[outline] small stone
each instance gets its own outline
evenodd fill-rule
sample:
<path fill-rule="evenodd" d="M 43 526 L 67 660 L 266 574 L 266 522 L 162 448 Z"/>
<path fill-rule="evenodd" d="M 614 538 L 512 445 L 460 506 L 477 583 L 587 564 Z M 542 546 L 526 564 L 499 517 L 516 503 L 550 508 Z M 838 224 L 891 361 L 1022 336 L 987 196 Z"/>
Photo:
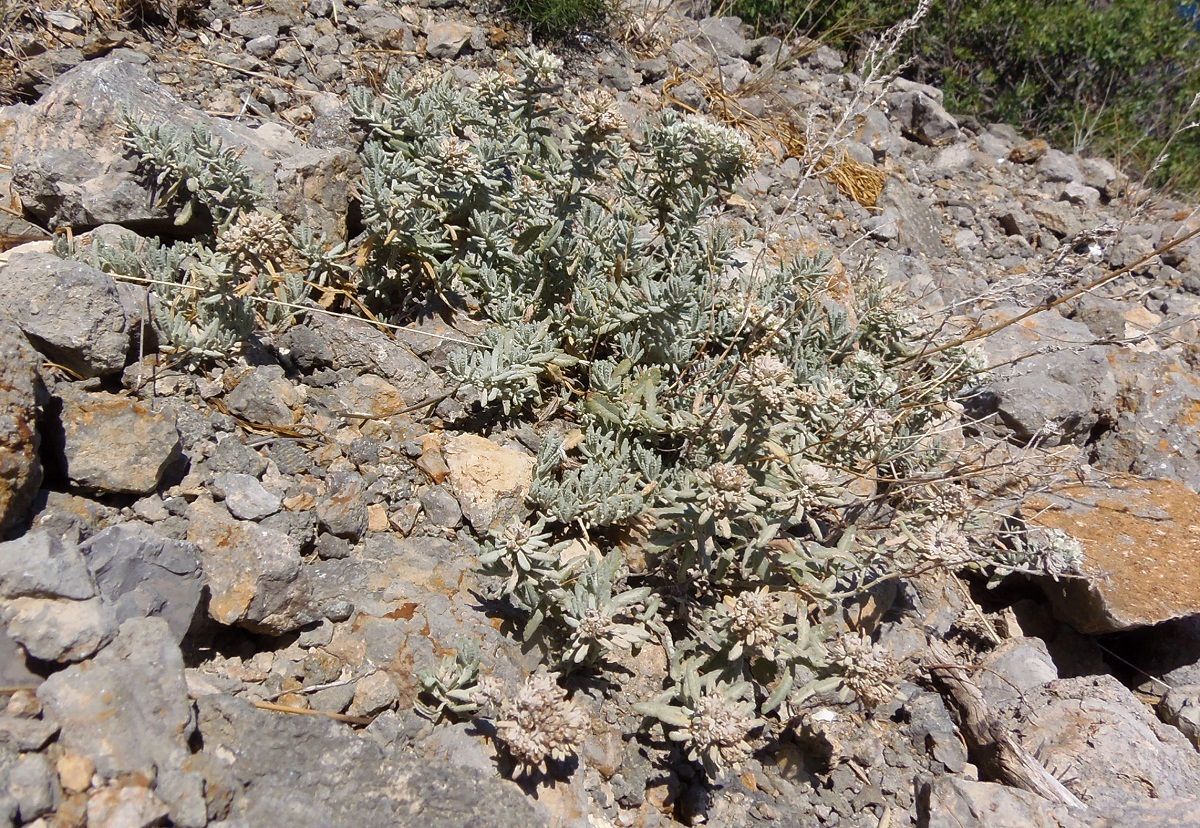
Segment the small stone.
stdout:
<path fill-rule="evenodd" d="M 41 705 L 33 691 L 28 689 L 18 689 L 10 695 L 5 710 L 6 715 L 19 718 L 34 718 L 41 714 Z"/>
<path fill-rule="evenodd" d="M 1034 138 L 1019 144 L 1008 153 L 1008 160 L 1014 163 L 1027 164 L 1037 161 L 1043 157 L 1049 150 L 1049 144 L 1043 139 Z"/>
<path fill-rule="evenodd" d="M 108 787 L 95 792 L 89 798 L 87 808 L 87 825 L 91 828 L 150 828 L 159 824 L 169 814 L 169 809 L 149 788 L 138 785 Z"/>
<path fill-rule="evenodd" d="M 302 405 L 302 400 L 292 383 L 285 378 L 282 368 L 275 366 L 257 366 L 235 379 L 237 385 L 224 396 L 225 403 L 231 413 L 253 423 L 277 427 L 292 426 L 298 419 L 297 411 Z"/>
<path fill-rule="evenodd" d="M 361 476 L 352 471 L 345 470 L 331 475 L 328 481 L 329 487 L 326 495 L 318 504 L 316 510 L 319 523 L 327 532 L 352 541 L 360 540 L 367 528 L 368 516 L 364 501 L 365 487 Z"/>
<path fill-rule="evenodd" d="M 58 726 L 52 722 L 36 718 L 20 718 L 8 715 L 0 715 L 0 742 L 6 742 L 22 752 L 42 750 L 58 732 Z"/>
<path fill-rule="evenodd" d="M 103 392 L 68 395 L 63 401 L 62 421 L 64 438 L 63 453 L 67 475 L 75 485 L 101 492 L 146 494 L 155 490 L 167 469 L 181 455 L 181 442 L 174 416 L 165 409 L 153 410 L 145 403 Z"/>
<path fill-rule="evenodd" d="M 80 601 L 30 597 L 22 597 L 8 601 L 3 609 L 3 616 L 7 624 L 8 634 L 19 643 L 35 658 L 56 662 L 74 662 L 91 656 L 112 639 L 116 633 L 117 623 L 112 608 L 98 597 Z"/>
<path fill-rule="evenodd" d="M 54 804 L 54 777 L 49 763 L 44 755 L 36 753 L 28 753 L 19 757 L 8 771 L 8 792 L 16 802 L 20 816 L 23 821 L 29 822 L 51 810 Z"/>
<path fill-rule="evenodd" d="M 367 507 L 368 519 L 368 523 L 367 527 L 368 531 L 377 532 L 387 531 L 390 525 L 387 508 L 383 503 L 376 503 Z"/>
<path fill-rule="evenodd" d="M 91 785 L 92 777 L 95 771 L 95 764 L 89 757 L 73 753 L 66 753 L 56 761 L 56 768 L 61 786 L 68 792 L 75 793 L 87 790 Z"/>
<path fill-rule="evenodd" d="M 384 671 L 380 670 L 358 681 L 355 687 L 354 695 L 348 711 L 351 715 L 370 716 L 395 705 L 400 697 L 394 680 Z"/>
<path fill-rule="evenodd" d="M 234 517 L 245 520 L 259 521 L 278 512 L 281 507 L 281 498 L 270 492 L 254 477 L 244 474 L 222 473 L 213 480 L 213 492 L 223 498 L 226 506 Z"/>
<path fill-rule="evenodd" d="M 437 22 L 430 27 L 427 35 L 426 48 L 426 55 L 431 58 L 440 59 L 451 59 L 457 57 L 471 39 L 474 32 L 473 28 L 462 23 L 450 22 Z"/>
<path fill-rule="evenodd" d="M 275 35 L 265 34 L 247 41 L 246 46 L 246 50 L 251 54 L 258 58 L 265 59 L 274 54 L 278 46 L 278 39 Z"/>
<path fill-rule="evenodd" d="M 322 533 L 318 538 L 316 544 L 316 551 L 319 557 L 324 560 L 335 559 L 343 559 L 349 557 L 352 547 L 351 543 L 347 540 L 328 533 Z"/>
<path fill-rule="evenodd" d="M 475 530 L 483 532 L 508 521 L 524 507 L 524 499 L 532 482 L 533 458 L 522 452 L 500 446 L 484 437 L 472 434 L 464 434 L 451 438 L 445 445 L 442 452 L 449 470 L 449 481 L 465 516 Z"/>
<path fill-rule="evenodd" d="M 462 522 L 463 512 L 457 500 L 441 486 L 430 486 L 421 491 L 419 499 L 429 522 L 436 526 L 444 528 L 452 528 L 457 526 Z"/>

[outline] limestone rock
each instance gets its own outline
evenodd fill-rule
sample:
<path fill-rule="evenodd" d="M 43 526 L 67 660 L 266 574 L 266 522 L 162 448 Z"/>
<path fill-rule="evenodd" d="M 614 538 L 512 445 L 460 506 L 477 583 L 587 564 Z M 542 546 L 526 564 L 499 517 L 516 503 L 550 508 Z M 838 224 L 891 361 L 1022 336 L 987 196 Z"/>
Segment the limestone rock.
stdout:
<path fill-rule="evenodd" d="M 426 53 L 428 57 L 447 59 L 457 57 L 471 39 L 474 29 L 466 24 L 447 21 L 434 23 L 430 28 L 427 35 Z"/>
<path fill-rule="evenodd" d="M 305 573 L 298 543 L 286 534 L 252 522 L 233 519 L 225 510 L 203 498 L 192 505 L 187 539 L 199 548 L 205 583 L 210 592 L 208 614 L 221 624 L 237 625 L 256 632 L 279 634 L 295 630 L 324 616 L 311 602 L 311 585 Z"/>
<path fill-rule="evenodd" d="M 113 606 L 118 623 L 133 618 L 157 616 L 165 619 L 176 642 L 181 641 L 191 627 L 201 596 L 203 581 L 198 550 L 193 544 L 164 537 L 152 528 L 140 523 L 127 523 L 108 528 L 89 539 L 81 547 L 100 594 Z"/>
<path fill-rule="evenodd" d="M 120 294 L 112 277 L 83 263 L 64 260 L 49 252 L 25 252 L 12 256 L 0 270 L 0 315 L 14 321 L 36 347 L 49 358 L 85 377 L 104 376 L 120 372 L 124 367 L 131 343 L 130 331 Z"/>
<path fill-rule="evenodd" d="M 1105 484 L 1073 484 L 1027 498 L 1021 509 L 1035 525 L 1062 530 L 1079 540 L 1084 548 L 1084 579 L 1040 580 L 1058 616 L 1082 633 L 1098 634 L 1147 626 L 1186 616 L 1200 614 L 1200 567 L 1195 566 L 1195 538 L 1200 535 L 1200 495 L 1178 482 L 1166 480 L 1143 480 L 1127 475 L 1109 475 Z"/>
<path fill-rule="evenodd" d="M 531 484 L 534 461 L 528 454 L 500 446 L 481 436 L 469 434 L 452 437 L 444 444 L 442 451 L 449 473 L 449 482 L 467 519 L 476 531 L 484 532 L 505 522 L 519 512 Z"/>
<path fill-rule="evenodd" d="M 85 227 L 109 223 L 170 227 L 172 206 L 162 205 L 150 179 L 139 172 L 136 159 L 125 149 L 119 115 L 123 109 L 153 123 L 166 123 L 185 131 L 199 125 L 242 153 L 241 158 L 266 184 L 268 200 L 273 196 L 273 172 L 277 161 L 299 150 L 300 144 L 272 129 L 251 129 L 230 120 L 211 118 L 200 110 L 186 105 L 167 88 L 153 81 L 144 67 L 113 57 L 84 62 L 58 79 L 36 104 L 16 110 L 17 140 L 13 149 L 13 184 L 27 210 L 44 222 Z"/>
<path fill-rule="evenodd" d="M 400 752 L 384 751 L 374 740 L 317 717 L 281 716 L 256 710 L 243 700 L 213 694 L 198 699 L 199 727 L 208 763 L 208 787 L 234 791 L 230 807 L 230 822 L 247 825 L 288 825 L 294 828 L 324 828 L 335 825 L 385 825 L 449 828 L 475 824 L 498 828 L 523 828 L 550 823 L 547 817 L 514 784 L 442 761 L 420 759 Z M 285 765 L 276 760 L 281 754 L 290 757 Z"/>
<path fill-rule="evenodd" d="M 116 640 L 94 659 L 51 675 L 37 691 L 47 718 L 61 725 L 59 741 L 70 752 L 90 758 L 102 780 L 115 780 L 129 774 L 156 781 L 156 794 L 167 803 L 173 821 L 180 824 L 203 825 L 204 806 L 200 779 L 182 768 L 189 754 L 188 741 L 195 729 L 185 683 L 182 658 L 165 620 L 156 617 L 124 621 Z"/>
<path fill-rule="evenodd" d="M 25 514 L 32 502 L 42 479 L 42 468 L 39 456 L 41 437 L 37 427 L 39 397 L 43 390 L 36 369 L 36 355 L 19 329 L 12 323 L 0 319 L 0 535 Z"/>
<path fill-rule="evenodd" d="M 995 783 L 975 781 L 946 776 L 924 784 L 919 792 L 917 827 L 922 828 L 962 828 L 966 826 L 986 826 L 990 828 L 1084 828 L 1085 823 L 1072 816 L 1064 806 L 1055 804 L 1029 792 Z"/>
<path fill-rule="evenodd" d="M 155 491 L 168 468 L 181 454 L 180 436 L 173 416 L 165 410 L 153 410 L 149 404 L 113 394 L 94 392 L 68 395 L 63 400 L 62 420 L 63 430 L 63 453 L 66 474 L 73 483 L 90 490 L 101 492 L 144 494 Z"/>

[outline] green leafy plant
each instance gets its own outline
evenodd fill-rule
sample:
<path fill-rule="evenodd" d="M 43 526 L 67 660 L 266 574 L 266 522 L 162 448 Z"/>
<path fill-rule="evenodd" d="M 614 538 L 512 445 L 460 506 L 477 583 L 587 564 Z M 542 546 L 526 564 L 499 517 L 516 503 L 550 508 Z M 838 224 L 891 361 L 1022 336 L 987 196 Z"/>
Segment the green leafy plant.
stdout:
<path fill-rule="evenodd" d="M 475 404 L 505 419 L 557 417 L 565 428 L 544 440 L 528 500 L 535 513 L 494 533 L 479 558 L 502 597 L 524 616 L 521 634 L 556 672 L 597 671 L 650 643 L 667 649 L 672 667 L 661 696 L 637 708 L 714 775 L 745 757 L 768 715 L 783 724 L 814 694 L 841 688 L 872 708 L 887 697 L 888 665 L 881 657 L 862 665 L 870 643 L 842 636 L 840 603 L 881 580 L 926 567 L 959 567 L 970 554 L 963 501 L 940 508 L 902 496 L 908 479 L 934 475 L 952 448 L 939 437 L 956 429 L 956 397 L 980 368 L 963 347 L 920 356 L 931 336 L 907 311 L 900 296 L 880 283 L 838 281 L 827 256 L 803 257 L 763 246 L 720 220 L 722 198 L 758 161 L 745 137 L 711 121 L 667 112 L 646 126 L 642 142 L 629 142 L 613 100 L 603 93 L 585 93 L 569 104 L 555 90 L 560 63 L 545 51 L 517 53 L 514 74 L 485 73 L 471 91 L 429 74 L 392 78 L 380 96 L 359 90 L 351 101 L 367 132 L 363 215 L 369 255 L 360 277 L 378 301 L 395 308 L 415 290 L 475 309 L 492 323 L 482 348 L 453 355 L 449 373 L 476 393 Z"/>
<path fill-rule="evenodd" d="M 147 274 L 174 287 L 159 325 L 179 348 L 221 350 L 270 321 L 239 302 L 280 286 L 279 274 L 296 274 L 294 304 L 311 301 L 330 284 L 355 289 L 374 314 L 397 319 L 434 298 L 491 323 L 478 348 L 453 353 L 448 368 L 480 415 L 552 422 L 536 459 L 528 503 L 532 512 L 484 539 L 479 559 L 496 595 L 521 616 L 520 635 L 546 665 L 508 699 L 472 657 L 449 659 L 421 678 L 420 710 L 433 719 L 492 718 L 497 740 L 522 773 L 541 772 L 576 749 L 586 725 L 559 680 L 578 672 L 603 672 L 645 647 L 662 647 L 669 667 L 660 693 L 636 708 L 710 773 L 718 774 L 748 756 L 763 728 L 785 728 L 814 695 L 840 690 L 872 709 L 886 699 L 894 671 L 844 628 L 842 605 L 883 581 L 914 572 L 988 561 L 987 547 L 974 548 L 971 508 L 935 484 L 954 455 L 961 394 L 980 370 L 973 353 L 961 347 L 929 348 L 933 335 L 910 314 L 902 297 L 881 283 L 837 274 L 829 255 L 799 256 L 790 241 L 760 239 L 722 217 L 723 198 L 758 162 L 753 145 L 740 133 L 708 120 L 664 111 L 632 142 L 614 99 L 602 91 L 567 98 L 559 88 L 560 60 L 542 50 L 516 52 L 511 72 L 486 72 L 470 88 L 434 71 L 391 77 L 380 93 L 355 89 L 350 105 L 366 131 L 361 186 L 363 230 L 352 266 L 343 247 L 329 247 L 302 230 L 288 237 L 262 207 L 238 202 L 240 174 L 227 172 L 221 151 L 194 157 L 160 135 L 142 150 L 148 164 L 205 169 L 174 191 L 207 207 L 216 222 L 212 236 L 171 247 L 90 252 L 111 273 Z"/>

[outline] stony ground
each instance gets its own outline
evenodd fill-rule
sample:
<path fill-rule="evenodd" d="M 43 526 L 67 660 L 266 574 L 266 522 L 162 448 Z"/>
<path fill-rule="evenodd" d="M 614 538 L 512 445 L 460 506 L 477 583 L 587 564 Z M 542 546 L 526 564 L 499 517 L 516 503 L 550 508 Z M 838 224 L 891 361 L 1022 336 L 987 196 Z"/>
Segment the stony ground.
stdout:
<path fill-rule="evenodd" d="M 562 825 L 1200 826 L 1200 551 L 1200 379 L 1196 372 L 1200 294 L 1200 221 L 1190 204 L 1140 187 L 1109 161 L 1067 153 L 1004 126 L 960 122 L 942 109 L 938 90 L 913 84 L 867 85 L 830 49 L 751 36 L 734 19 L 697 17 L 683 7 L 634 14 L 613 32 L 584 34 L 558 47 L 578 88 L 608 87 L 634 125 L 666 105 L 731 118 L 763 139 L 763 165 L 729 201 L 732 216 L 781 240 L 830 249 L 847 270 L 874 270 L 907 290 L 922 313 L 997 332 L 983 340 L 993 375 L 973 403 L 967 441 L 998 458 L 982 489 L 992 511 L 1069 531 L 1085 545 L 1085 578 L 1010 579 L 990 591 L 968 576 L 923 577 L 875 597 L 872 629 L 905 674 L 894 698 L 869 716 L 835 701 L 717 785 L 660 746 L 629 739 L 632 700 L 656 693 L 662 651 L 644 648 L 621 687 L 575 687 L 592 724 L 577 760 L 556 776 L 518 785 L 480 724 L 432 725 L 415 712 L 419 673 L 459 646 L 478 648 L 486 672 L 515 684 L 537 664 L 482 603 L 476 541 L 499 515 L 519 511 L 541 435 L 532 427 L 474 433 L 443 376 L 451 339 L 478 335 L 471 319 L 430 317 L 399 332 L 316 314 L 234 363 L 196 374 L 157 359 L 146 325 L 147 291 L 50 253 L 49 231 L 70 229 L 81 240 L 178 233 L 120 142 L 121 109 L 213 130 L 269 181 L 279 211 L 343 239 L 357 232 L 353 189 L 359 138 L 344 107 L 347 87 L 434 61 L 469 82 L 527 36 L 492 10 L 445 0 L 410 5 L 333 0 L 210 1 L 183 8 L 177 29 L 148 18 L 122 28 L 81 1 L 6 31 L 12 105 L 0 111 L 0 312 L 0 616 L 0 817 L 15 825 L 104 826 Z M 927 656 L 933 645 L 950 647 L 999 730 L 1065 785 L 1072 807 L 1021 788 L 979 751 Z M 796 133 L 868 182 L 884 173 L 882 194 L 841 186 L 794 155 Z"/>

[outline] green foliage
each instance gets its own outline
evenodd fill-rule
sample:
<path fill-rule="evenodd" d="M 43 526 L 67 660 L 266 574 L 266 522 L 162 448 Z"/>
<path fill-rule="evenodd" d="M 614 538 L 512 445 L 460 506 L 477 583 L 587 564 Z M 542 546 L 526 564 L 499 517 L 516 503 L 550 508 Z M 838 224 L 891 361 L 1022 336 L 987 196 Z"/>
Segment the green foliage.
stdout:
<path fill-rule="evenodd" d="M 599 27 L 613 12 L 613 3 L 609 0 L 507 0 L 506 7 L 513 17 L 526 25 L 538 35 L 551 38 L 560 38 L 583 29 Z"/>
<path fill-rule="evenodd" d="M 934 4 L 911 43 L 914 59 L 904 74 L 944 88 L 950 110 L 1019 125 L 1069 146 L 1085 144 L 1093 151 L 1127 158 L 1144 168 L 1155 159 L 1200 87 L 1200 40 L 1175 3 L 1164 0 L 1114 0 L 1105 4 L 1084 0 L 948 0 Z M 855 50 L 876 33 L 913 12 L 917 0 L 896 3 L 888 0 L 736 0 L 731 9 L 762 29 L 800 30 L 844 49 Z M 1161 176 L 1194 193 L 1200 185 L 1200 140 L 1193 131 L 1178 138 Z"/>
<path fill-rule="evenodd" d="M 748 756 L 759 728 L 784 726 L 812 695 L 836 689 L 870 707 L 887 700 L 894 671 L 868 640 L 846 636 L 842 602 L 900 574 L 980 560 L 968 539 L 973 516 L 963 501 L 932 490 L 958 427 L 956 398 L 979 368 L 961 347 L 923 352 L 932 335 L 908 313 L 900 296 L 877 281 L 834 278 L 829 256 L 806 258 L 735 232 L 721 217 L 722 198 L 758 161 L 744 135 L 704 118 L 661 113 L 633 143 L 611 95 L 584 91 L 567 106 L 558 88 L 559 59 L 536 48 L 516 53 L 514 73 L 486 72 L 469 88 L 433 71 L 389 79 L 381 94 L 355 89 L 350 105 L 366 131 L 360 192 L 364 230 L 352 266 L 343 246 L 329 247 L 302 228 L 293 233 L 249 196 L 248 179 L 218 144 L 138 128 L 140 153 L 170 192 L 206 207 L 216 221 L 210 236 L 172 246 L 74 251 L 113 273 L 155 282 L 157 325 L 171 347 L 185 354 L 224 357 L 260 328 L 288 324 L 257 308 L 271 294 L 301 305 L 328 288 L 354 288 L 375 314 L 390 315 L 436 295 L 491 322 L 480 347 L 453 353 L 448 370 L 483 410 L 503 419 L 553 420 L 536 459 L 528 519 L 519 519 L 484 541 L 479 560 L 499 596 L 522 618 L 521 635 L 553 672 L 539 672 L 512 698 L 468 656 L 447 660 L 422 678 L 421 711 L 434 720 L 480 715 L 497 719 L 496 738 L 526 773 L 573 752 L 587 725 L 557 681 L 571 671 L 604 671 L 647 646 L 662 646 L 669 666 L 662 692 L 637 708 L 712 775 Z M 1006 568 L 1022 566 L 1016 545 Z"/>
<path fill-rule="evenodd" d="M 902 481 L 935 470 L 946 454 L 938 432 L 956 427 L 953 399 L 978 368 L 961 348 L 915 359 L 927 336 L 891 289 L 866 281 L 836 300 L 829 259 L 775 255 L 736 235 L 719 219 L 722 197 L 757 161 L 743 135 L 705 119 L 663 113 L 635 144 L 626 139 L 614 101 L 603 93 L 585 93 L 569 108 L 555 93 L 559 61 L 542 50 L 519 52 L 515 76 L 487 73 L 470 89 L 430 74 L 391 79 L 381 96 L 357 90 L 351 105 L 368 132 L 362 193 L 368 255 L 360 281 L 383 306 L 401 303 L 413 290 L 460 298 L 494 323 L 481 349 L 452 355 L 449 372 L 500 417 L 540 419 L 555 413 L 568 424 L 539 451 L 529 501 L 535 514 L 500 530 L 486 542 L 479 560 L 503 597 L 524 616 L 522 634 L 555 671 L 602 670 L 650 642 L 662 642 L 672 663 L 668 687 L 640 709 L 713 774 L 749 754 L 748 740 L 767 714 L 785 720 L 812 694 L 838 687 L 874 701 L 884 693 L 823 641 L 837 635 L 840 602 L 878 580 L 927 565 L 953 566 L 969 555 L 962 503 L 947 511 L 861 488 L 862 480 Z M 897 543 L 889 525 L 907 526 Z"/>
<path fill-rule="evenodd" d="M 296 308 L 311 302 L 312 286 L 329 287 L 348 275 L 342 257 L 344 246 L 328 246 L 303 225 L 289 232 L 281 216 L 261 207 L 261 189 L 250 170 L 216 137 L 199 127 L 186 133 L 125 114 L 126 143 L 161 188 L 161 203 L 175 205 L 177 226 L 207 217 L 212 230 L 195 240 L 166 245 L 155 241 L 100 243 L 78 250 L 65 239 L 60 242 L 60 255 L 80 258 L 102 270 L 148 285 L 155 297 L 152 307 L 153 322 L 165 350 L 185 360 L 220 360 L 232 357 L 260 328 L 284 329 L 295 321 Z"/>

